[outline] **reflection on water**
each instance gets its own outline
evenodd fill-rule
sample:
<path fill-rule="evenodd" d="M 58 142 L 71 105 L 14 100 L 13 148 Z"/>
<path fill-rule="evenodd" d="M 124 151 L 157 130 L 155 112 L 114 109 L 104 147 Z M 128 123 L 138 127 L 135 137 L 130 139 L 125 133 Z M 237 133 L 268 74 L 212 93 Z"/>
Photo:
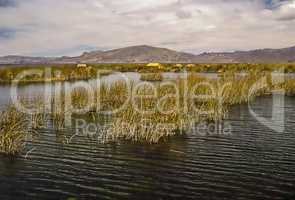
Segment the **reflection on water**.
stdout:
<path fill-rule="evenodd" d="M 295 101 L 294 97 L 286 97 L 285 107 L 286 111 L 285 131 L 281 134 L 273 131 L 262 125 L 251 116 L 246 105 L 236 106 L 231 110 L 230 115 L 226 122 L 232 126 L 232 133 L 228 135 L 217 135 L 203 136 L 192 134 L 172 138 L 164 144 L 152 145 L 143 145 L 126 143 L 116 144 L 100 144 L 95 140 L 85 136 L 75 136 L 69 141 L 70 137 L 74 134 L 73 130 L 58 132 L 52 129 L 42 130 L 37 141 L 29 145 L 29 148 L 35 148 L 27 159 L 23 158 L 11 159 L 0 157 L 0 199 L 16 200 L 21 199 L 67 199 L 72 196 L 81 199 L 197 199 L 203 200 L 220 199 L 259 199 L 268 200 L 290 198 L 294 195 L 295 181 Z M 256 99 L 252 107 L 261 116 L 270 116 L 269 106 L 272 100 L 271 96 Z M 26 90 L 34 92 L 43 87 L 34 85 L 21 88 L 28 95 Z M 5 101 L 5 93 L 10 89 L 2 86 L 0 95 L 1 101 Z"/>

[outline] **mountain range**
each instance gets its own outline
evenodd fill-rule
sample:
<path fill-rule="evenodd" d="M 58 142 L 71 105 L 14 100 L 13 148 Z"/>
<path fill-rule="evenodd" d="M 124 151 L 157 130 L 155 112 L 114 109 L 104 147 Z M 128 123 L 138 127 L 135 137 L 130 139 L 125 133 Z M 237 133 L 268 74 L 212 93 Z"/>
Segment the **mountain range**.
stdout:
<path fill-rule="evenodd" d="M 75 57 L 37 57 L 17 56 L 13 55 L 0 57 L 0 64 L 4 65 L 7 64 L 17 65 L 26 64 L 63 64 L 86 63 L 148 63 L 152 62 L 169 63 L 295 63 L 295 46 L 287 48 L 277 49 L 262 49 L 247 51 L 224 52 L 216 53 L 203 53 L 198 55 L 170 50 L 170 49 L 154 47 L 145 45 L 140 46 L 134 46 L 111 50 L 105 51 L 98 51 L 86 52 L 79 56 Z"/>

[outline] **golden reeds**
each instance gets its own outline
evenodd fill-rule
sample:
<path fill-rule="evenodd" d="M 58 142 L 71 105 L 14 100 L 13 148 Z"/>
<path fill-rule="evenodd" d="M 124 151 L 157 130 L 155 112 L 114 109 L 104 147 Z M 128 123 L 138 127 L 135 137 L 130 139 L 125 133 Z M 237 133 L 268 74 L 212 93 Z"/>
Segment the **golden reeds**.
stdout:
<path fill-rule="evenodd" d="M 1 112 L 0 125 L 0 153 L 8 155 L 15 155 L 21 152 L 24 147 L 26 137 L 27 137 L 28 132 L 28 128 L 27 126 L 28 122 L 24 114 L 21 113 L 12 107 L 10 107 L 5 111 Z"/>
<path fill-rule="evenodd" d="M 269 74 L 265 73 L 252 72 L 244 77 L 237 77 L 233 72 L 227 72 L 222 75 L 220 79 L 207 79 L 193 73 L 189 75 L 187 79 L 179 79 L 172 82 L 174 86 L 157 83 L 147 83 L 138 88 L 134 83 L 129 83 L 122 81 L 118 81 L 109 85 L 105 84 L 101 84 L 94 92 L 94 101 L 88 114 L 91 113 L 102 114 L 106 111 L 113 111 L 125 105 L 122 109 L 112 115 L 113 124 L 107 131 L 104 136 L 106 142 L 116 142 L 122 140 L 126 140 L 134 142 L 158 143 L 174 135 L 184 133 L 191 128 L 190 125 L 204 121 L 219 121 L 225 118 L 231 106 L 246 103 L 253 100 L 256 97 L 270 93 L 272 89 L 286 89 L 287 94 L 291 95 L 295 95 L 295 81 L 291 80 L 278 84 L 271 83 Z M 61 96 L 56 99 L 52 99 L 52 103 L 54 107 L 51 117 L 54 125 L 57 130 L 65 128 L 65 113 L 70 111 L 65 110 L 65 96 Z M 88 104 L 86 91 L 77 89 L 71 92 L 72 105 L 76 108 L 83 108 Z M 7 137 L 2 138 L 4 151 L 15 152 L 17 147 L 11 148 L 7 148 L 7 144 L 12 143 L 19 143 L 19 139 L 10 139 Z M 40 114 L 33 116 L 34 128 L 38 128 L 42 127 L 45 115 Z M 13 127 L 18 136 L 22 133 L 18 127 L 26 125 L 24 123 Z M 2 122 L 1 126 L 6 127 L 2 130 L 8 134 L 12 130 Z M 155 74 L 151 77 L 145 78 L 145 80 L 160 80 L 160 78 L 154 78 Z M 60 105 L 60 109 L 55 105 Z"/>

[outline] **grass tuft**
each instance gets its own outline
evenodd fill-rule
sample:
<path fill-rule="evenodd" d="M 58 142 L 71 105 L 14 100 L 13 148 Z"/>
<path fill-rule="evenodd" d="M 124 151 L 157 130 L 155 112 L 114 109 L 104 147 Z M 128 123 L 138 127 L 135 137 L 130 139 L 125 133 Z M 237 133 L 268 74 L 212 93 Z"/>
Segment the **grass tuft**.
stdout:
<path fill-rule="evenodd" d="M 13 156 L 19 154 L 23 149 L 25 144 L 25 140 L 28 134 L 28 125 L 27 127 L 28 122 L 26 119 L 25 115 L 19 112 L 15 109 L 13 107 L 9 107 L 6 111 L 1 112 L 0 125 L 0 153 L 3 154 Z"/>

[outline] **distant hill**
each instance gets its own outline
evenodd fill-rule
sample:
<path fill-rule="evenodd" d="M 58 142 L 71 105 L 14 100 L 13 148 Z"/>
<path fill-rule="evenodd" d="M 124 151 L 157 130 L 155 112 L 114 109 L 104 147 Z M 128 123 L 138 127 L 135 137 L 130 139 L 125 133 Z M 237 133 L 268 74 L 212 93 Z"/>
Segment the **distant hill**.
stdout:
<path fill-rule="evenodd" d="M 231 53 L 204 53 L 197 56 L 195 61 L 197 62 L 206 63 L 288 63 L 295 62 L 295 45 L 294 47 L 278 49 L 263 49 L 248 51 L 238 51 Z"/>
<path fill-rule="evenodd" d="M 123 48 L 107 51 L 92 52 L 88 53 L 84 53 L 80 58 L 82 62 L 91 63 L 101 63 L 99 62 L 106 63 L 140 63 L 159 62 L 163 63 L 170 62 L 193 62 L 195 55 L 171 50 L 163 48 L 159 48 L 143 45 L 141 46 L 135 46 Z"/>
<path fill-rule="evenodd" d="M 57 59 L 55 58 L 41 57 L 37 57 L 19 56 L 3 56 L 5 57 L 0 57 L 0 64 L 35 64 L 44 63 L 42 64 L 54 62 Z"/>
<path fill-rule="evenodd" d="M 51 64 L 74 63 L 148 63 L 152 62 L 169 63 L 286 63 L 295 62 L 295 45 L 294 47 L 278 49 L 263 49 L 248 51 L 225 52 L 215 53 L 205 53 L 197 55 L 176 51 L 164 48 L 153 47 L 145 45 L 135 46 L 105 51 L 98 51 L 86 52 L 77 57 L 36 57 L 14 56 L 8 56 L 0 57 L 0 64 Z"/>

